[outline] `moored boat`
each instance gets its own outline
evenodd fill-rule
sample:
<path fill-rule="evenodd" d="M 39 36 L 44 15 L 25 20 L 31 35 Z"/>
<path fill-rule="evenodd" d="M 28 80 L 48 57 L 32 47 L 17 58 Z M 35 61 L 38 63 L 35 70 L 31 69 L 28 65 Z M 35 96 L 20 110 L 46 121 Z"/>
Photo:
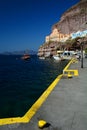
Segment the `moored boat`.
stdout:
<path fill-rule="evenodd" d="M 45 58 L 46 57 L 42 56 L 38 58 L 44 60 Z"/>
<path fill-rule="evenodd" d="M 53 58 L 58 61 L 64 60 L 63 59 L 61 56 L 63 52 L 64 51 L 57 51 L 57 54 L 52 56 L 54 57 Z"/>
<path fill-rule="evenodd" d="M 57 55 L 55 55 L 52 57 L 56 60 L 60 61 L 61 59 L 62 58 Z"/>

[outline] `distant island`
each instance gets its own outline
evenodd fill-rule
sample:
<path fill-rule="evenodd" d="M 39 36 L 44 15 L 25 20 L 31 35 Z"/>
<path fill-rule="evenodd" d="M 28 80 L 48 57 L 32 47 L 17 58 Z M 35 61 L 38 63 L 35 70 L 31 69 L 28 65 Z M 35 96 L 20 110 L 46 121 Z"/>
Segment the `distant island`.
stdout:
<path fill-rule="evenodd" d="M 9 52 L 11 51 L 7 51 L 0 53 L 0 54 L 7 55 L 23 55 L 27 53 L 28 54 L 32 55 L 36 55 L 37 53 L 37 51 L 31 50 L 24 50 L 20 51 L 15 51 Z"/>

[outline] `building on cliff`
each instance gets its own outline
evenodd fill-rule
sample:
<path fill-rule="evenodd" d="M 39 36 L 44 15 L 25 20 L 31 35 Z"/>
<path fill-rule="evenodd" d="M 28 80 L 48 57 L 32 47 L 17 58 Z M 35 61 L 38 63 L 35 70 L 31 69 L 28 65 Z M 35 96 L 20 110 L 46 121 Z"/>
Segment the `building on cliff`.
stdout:
<path fill-rule="evenodd" d="M 86 37 L 87 40 L 87 0 L 80 0 L 80 2 L 79 2 L 75 5 L 70 8 L 63 13 L 60 19 L 60 21 L 59 21 L 52 26 L 52 30 L 51 34 L 45 37 L 45 42 L 38 50 L 38 56 L 42 56 L 44 57 L 48 55 L 46 54 L 50 54 L 51 56 L 56 54 L 57 50 L 63 48 L 63 50 L 65 50 L 67 45 L 68 45 L 70 44 L 65 44 L 67 43 L 65 41 L 69 39 L 70 38 L 75 39 L 73 38 L 80 37 Z M 61 42 L 65 42 L 64 44 Z M 62 48 L 61 45 L 61 43 L 62 44 Z"/>
<path fill-rule="evenodd" d="M 70 36 L 70 34 L 65 34 L 61 33 L 56 27 L 52 30 L 52 33 L 48 36 L 46 36 L 45 41 L 47 43 L 50 41 L 65 42 Z"/>

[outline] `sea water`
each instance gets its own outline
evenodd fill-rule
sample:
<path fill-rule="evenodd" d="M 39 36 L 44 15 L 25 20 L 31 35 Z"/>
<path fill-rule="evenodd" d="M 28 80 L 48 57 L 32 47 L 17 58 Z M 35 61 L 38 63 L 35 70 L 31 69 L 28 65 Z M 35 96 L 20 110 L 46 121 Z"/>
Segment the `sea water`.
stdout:
<path fill-rule="evenodd" d="M 48 87 L 58 75 L 62 73 L 63 69 L 66 65 L 68 62 L 69 61 L 64 61 L 58 62 L 52 59 L 41 60 L 36 56 L 30 56 L 32 57 L 28 60 L 21 60 L 21 56 L 15 55 L 0 55 L 0 118 L 14 117 L 23 116 L 35 102 Z"/>

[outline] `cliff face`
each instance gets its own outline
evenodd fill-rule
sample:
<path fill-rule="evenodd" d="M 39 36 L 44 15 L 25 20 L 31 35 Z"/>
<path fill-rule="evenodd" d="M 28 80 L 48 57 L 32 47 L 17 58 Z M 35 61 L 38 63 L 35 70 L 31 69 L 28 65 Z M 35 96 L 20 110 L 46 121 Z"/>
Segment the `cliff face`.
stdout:
<path fill-rule="evenodd" d="M 52 30 L 56 28 L 59 30 L 60 30 L 61 33 L 65 34 L 69 34 L 74 33 L 78 31 L 80 31 L 87 30 L 87 0 L 80 0 L 80 2 L 73 6 L 69 9 L 61 16 L 60 21 L 52 26 Z M 41 46 L 38 51 L 38 56 L 46 56 L 46 54 L 54 55 L 56 53 L 56 49 L 57 49 L 59 45 L 58 42 L 55 41 L 55 42 L 52 43 L 52 42 L 48 44 L 49 43 L 46 43 Z"/>
<path fill-rule="evenodd" d="M 54 25 L 53 25 L 52 29 L 54 29 L 56 27 L 63 33 L 71 34 L 71 33 L 79 31 L 79 30 L 82 31 L 86 29 L 87 29 L 87 0 L 81 0 L 80 2 L 66 11 L 62 16 L 59 22 Z"/>

